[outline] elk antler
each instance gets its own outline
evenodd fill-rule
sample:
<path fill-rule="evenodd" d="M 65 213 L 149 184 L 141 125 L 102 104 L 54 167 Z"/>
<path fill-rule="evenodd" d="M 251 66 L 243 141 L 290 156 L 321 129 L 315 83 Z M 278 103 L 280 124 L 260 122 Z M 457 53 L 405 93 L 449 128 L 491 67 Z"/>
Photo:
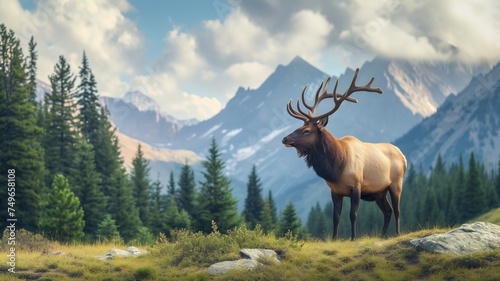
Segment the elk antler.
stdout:
<path fill-rule="evenodd" d="M 348 89 L 342 94 L 337 94 L 338 80 L 337 78 L 332 94 L 327 92 L 331 78 L 329 77 L 326 81 L 325 85 L 323 87 L 323 81 L 319 86 L 315 96 L 314 104 L 311 107 L 305 100 L 305 92 L 307 88 L 307 84 L 303 89 L 301 96 L 302 102 L 308 110 L 308 114 L 301 110 L 299 99 L 297 102 L 297 106 L 298 112 L 293 109 L 292 104 L 292 100 L 289 101 L 287 105 L 287 112 L 293 117 L 307 122 L 307 121 L 315 123 L 324 118 L 336 112 L 339 108 L 342 102 L 346 100 L 350 102 L 357 103 L 356 99 L 349 97 L 352 93 L 360 91 L 375 92 L 382 94 L 382 90 L 379 88 L 371 88 L 371 85 L 374 80 L 373 76 L 365 86 L 358 86 L 355 84 L 359 73 L 359 68 L 357 68 L 352 81 Z M 318 116 L 315 116 L 317 108 L 320 102 L 327 98 L 333 98 L 335 105 L 331 110 Z M 323 90 L 320 96 L 320 93 L 322 88 Z"/>

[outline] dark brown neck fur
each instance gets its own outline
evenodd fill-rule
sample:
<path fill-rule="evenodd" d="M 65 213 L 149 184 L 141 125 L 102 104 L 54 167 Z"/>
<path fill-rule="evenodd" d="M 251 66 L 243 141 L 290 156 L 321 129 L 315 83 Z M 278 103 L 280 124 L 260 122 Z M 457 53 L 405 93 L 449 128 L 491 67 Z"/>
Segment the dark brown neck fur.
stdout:
<path fill-rule="evenodd" d="M 312 166 L 317 175 L 330 182 L 334 183 L 338 182 L 344 169 L 346 156 L 346 151 L 339 141 L 332 136 L 325 128 L 319 132 L 317 142 L 313 145 L 300 149 L 299 156 L 304 156 L 308 167 Z"/>

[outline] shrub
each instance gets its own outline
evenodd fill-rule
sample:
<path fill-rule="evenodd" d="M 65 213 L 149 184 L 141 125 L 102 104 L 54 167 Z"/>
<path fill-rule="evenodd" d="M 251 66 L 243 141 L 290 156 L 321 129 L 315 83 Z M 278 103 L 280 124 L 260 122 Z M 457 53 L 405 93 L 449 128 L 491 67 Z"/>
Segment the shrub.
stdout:
<path fill-rule="evenodd" d="M 32 252 L 42 252 L 47 253 L 51 245 L 50 241 L 42 236 L 43 235 L 33 233 L 23 229 L 21 229 L 16 231 L 15 241 L 17 250 L 22 250 Z M 9 247 L 8 242 L 9 234 L 10 230 L 6 228 L 3 233 L 2 244 L 1 242 L 0 249 L 5 250 Z"/>
<path fill-rule="evenodd" d="M 299 240 L 298 236 L 290 232 L 283 237 L 276 238 L 273 232 L 266 234 L 258 224 L 254 230 L 248 230 L 244 224 L 231 230 L 226 234 L 220 233 L 215 222 L 212 222 L 212 232 L 206 235 L 201 232 L 193 233 L 185 229 L 171 231 L 171 241 L 166 239 L 165 235 L 160 235 L 158 242 L 159 253 L 167 259 L 170 259 L 172 264 L 183 266 L 206 266 L 213 263 L 225 260 L 233 260 L 239 258 L 239 250 L 242 248 L 267 248 L 282 253 L 290 249 L 300 249 L 303 245 L 303 241 Z"/>
<path fill-rule="evenodd" d="M 155 279 L 157 274 L 155 269 L 153 267 L 147 266 L 145 267 L 143 267 L 136 270 L 134 275 L 136 280 L 140 280 Z"/>

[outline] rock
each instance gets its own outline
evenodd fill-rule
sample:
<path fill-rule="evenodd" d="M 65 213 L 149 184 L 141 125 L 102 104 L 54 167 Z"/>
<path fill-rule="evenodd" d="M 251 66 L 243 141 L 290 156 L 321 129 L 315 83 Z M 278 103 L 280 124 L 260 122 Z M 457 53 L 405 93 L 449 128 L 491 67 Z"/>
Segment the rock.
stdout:
<path fill-rule="evenodd" d="M 233 261 L 225 261 L 214 264 L 209 267 L 207 271 L 210 275 L 218 275 L 223 274 L 230 270 L 239 269 L 254 270 L 258 265 L 262 265 L 261 261 L 262 262 L 269 261 L 276 263 L 280 263 L 277 257 L 277 253 L 273 250 L 267 249 L 243 249 L 239 251 L 242 259 Z"/>
<path fill-rule="evenodd" d="M 244 269 L 251 270 L 258 266 L 260 263 L 255 260 L 249 259 L 239 259 L 241 260 L 229 261 L 225 261 L 213 264 L 208 268 L 207 272 L 211 275 L 220 275 L 225 273 L 231 270 L 240 269 Z"/>
<path fill-rule="evenodd" d="M 108 260 L 113 259 L 116 257 L 135 257 L 147 254 L 149 253 L 149 251 L 132 246 L 130 247 L 129 247 L 125 250 L 116 249 L 112 249 L 107 253 L 102 255 L 98 255 L 97 258 L 103 260 Z"/>
<path fill-rule="evenodd" d="M 274 250 L 266 249 L 243 249 L 241 250 L 240 251 L 240 255 L 242 258 L 251 259 L 259 262 L 265 260 L 280 263 L 279 259 L 277 258 L 277 254 Z"/>
<path fill-rule="evenodd" d="M 491 223 L 483 222 L 475 222 L 472 224 L 464 224 L 460 227 L 443 234 L 436 234 L 421 238 L 411 240 L 410 242 L 417 247 L 428 251 L 440 253 L 456 254 L 458 255 L 471 253 L 479 251 L 491 250 L 500 248 L 500 226 Z"/>
<path fill-rule="evenodd" d="M 142 255 L 149 254 L 149 251 L 142 249 L 140 249 L 134 246 L 131 246 L 127 248 L 126 247 L 125 251 L 129 252 L 134 256 L 138 256 Z"/>

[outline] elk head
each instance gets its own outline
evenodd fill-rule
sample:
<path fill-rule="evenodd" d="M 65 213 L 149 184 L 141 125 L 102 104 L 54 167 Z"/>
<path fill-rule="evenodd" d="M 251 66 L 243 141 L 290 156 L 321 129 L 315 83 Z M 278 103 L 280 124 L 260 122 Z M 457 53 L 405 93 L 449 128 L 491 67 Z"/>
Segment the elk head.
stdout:
<path fill-rule="evenodd" d="M 301 96 L 302 102 L 308 111 L 307 113 L 302 110 L 300 104 L 300 100 L 297 100 L 297 112 L 292 106 L 292 98 L 287 105 L 287 112 L 294 118 L 304 121 L 303 125 L 287 136 L 281 142 L 287 147 L 296 147 L 299 156 L 304 156 L 316 145 L 320 132 L 328 123 L 328 117 L 337 111 L 342 103 L 346 100 L 350 102 L 357 103 L 356 99 L 349 97 L 352 93 L 360 91 L 375 92 L 382 94 L 381 88 L 372 88 L 371 85 L 374 80 L 373 76 L 365 86 L 357 86 L 356 81 L 359 71 L 359 67 L 355 72 L 353 79 L 348 89 L 342 94 L 337 94 L 338 79 L 337 79 L 332 93 L 328 93 L 328 88 L 331 78 L 327 79 L 325 84 L 321 83 L 316 93 L 314 103 L 312 106 L 307 103 L 304 96 L 307 88 L 307 84 L 303 89 Z M 334 102 L 334 107 L 329 111 L 323 114 L 316 116 L 316 110 L 321 101 L 328 98 L 332 98 Z"/>

